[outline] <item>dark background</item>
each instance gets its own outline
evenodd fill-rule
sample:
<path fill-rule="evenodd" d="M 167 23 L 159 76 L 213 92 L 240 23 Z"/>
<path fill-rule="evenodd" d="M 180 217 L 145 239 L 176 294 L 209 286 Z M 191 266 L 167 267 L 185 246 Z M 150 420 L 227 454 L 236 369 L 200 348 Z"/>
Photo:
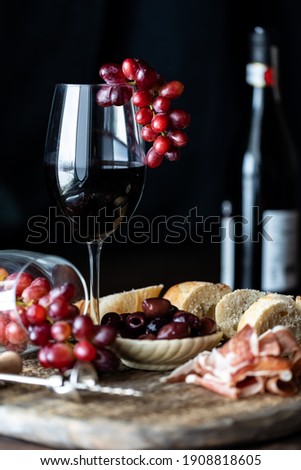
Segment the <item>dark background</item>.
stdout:
<path fill-rule="evenodd" d="M 176 163 L 166 162 L 156 170 L 149 170 L 144 194 L 137 212 L 151 220 L 158 215 L 175 216 L 187 216 L 190 209 L 196 207 L 200 216 L 218 216 L 230 162 L 242 154 L 246 139 L 250 106 L 250 91 L 245 83 L 245 67 L 248 57 L 248 34 L 255 25 L 262 25 L 276 31 L 280 53 L 280 82 L 284 109 L 299 154 L 301 154 L 301 76 L 301 8 L 297 0 L 252 1 L 210 0 L 132 0 L 128 2 L 117 2 L 113 0 L 34 0 L 12 2 L 6 0 L 1 2 L 1 101 L 0 248 L 26 249 L 56 253 L 71 259 L 86 275 L 87 267 L 86 247 L 78 244 L 48 243 L 32 245 L 25 242 L 28 235 L 27 221 L 33 216 L 48 214 L 49 201 L 43 178 L 43 154 L 48 119 L 54 87 L 57 82 L 90 83 L 99 82 L 98 70 L 104 62 L 122 62 L 125 57 L 141 57 L 160 72 L 167 80 L 178 79 L 185 83 L 185 93 L 177 104 L 191 113 L 192 121 L 188 131 L 189 143 L 182 153 L 182 159 Z M 167 286 L 181 280 L 196 279 L 219 281 L 219 245 L 210 243 L 210 234 L 205 233 L 203 242 L 196 243 L 188 239 L 180 244 L 165 243 L 163 229 L 161 243 L 124 245 L 114 242 L 104 245 L 102 293 L 162 282 Z"/>

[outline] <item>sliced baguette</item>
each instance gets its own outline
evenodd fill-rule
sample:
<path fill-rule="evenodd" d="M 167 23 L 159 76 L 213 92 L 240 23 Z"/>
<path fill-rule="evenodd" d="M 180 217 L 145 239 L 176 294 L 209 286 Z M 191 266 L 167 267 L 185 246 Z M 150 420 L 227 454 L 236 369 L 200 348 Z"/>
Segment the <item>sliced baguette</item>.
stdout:
<path fill-rule="evenodd" d="M 297 307 L 301 312 L 301 296 L 296 296 L 295 300 L 296 302 Z"/>
<path fill-rule="evenodd" d="M 266 295 L 266 293 L 251 289 L 237 289 L 223 296 L 221 300 L 217 303 L 215 311 L 215 319 L 218 325 L 224 333 L 225 338 L 229 339 L 236 334 L 238 325 L 241 318 L 245 311 L 256 301 L 260 298 Z"/>
<path fill-rule="evenodd" d="M 172 305 L 175 305 L 178 309 L 190 312 L 200 317 L 203 316 L 208 316 L 215 319 L 215 306 L 223 296 L 231 291 L 231 289 L 228 285 L 219 283 L 216 284 L 208 282 L 196 281 L 188 281 L 186 282 L 180 283 L 173 286 L 165 293 L 164 297 L 170 301 Z"/>
<path fill-rule="evenodd" d="M 142 310 L 142 303 L 144 299 L 151 297 L 158 297 L 163 289 L 163 284 L 158 285 L 148 286 L 143 288 L 135 289 L 118 293 L 108 295 L 100 298 L 99 304 L 100 316 L 100 320 L 107 312 L 126 313 L 130 313 Z M 85 302 L 81 301 L 76 304 L 79 308 L 82 314 L 84 308 Z M 96 323 L 96 318 L 91 319 Z M 89 311 L 89 305 L 88 307 L 88 313 Z"/>
<path fill-rule="evenodd" d="M 301 311 L 293 297 L 280 294 L 269 294 L 255 301 L 242 316 L 238 326 L 237 331 L 240 331 L 246 324 L 250 324 L 256 331 L 258 335 L 264 333 L 265 331 L 278 325 L 284 326 L 290 329 L 295 336 L 298 342 L 301 344 Z"/>

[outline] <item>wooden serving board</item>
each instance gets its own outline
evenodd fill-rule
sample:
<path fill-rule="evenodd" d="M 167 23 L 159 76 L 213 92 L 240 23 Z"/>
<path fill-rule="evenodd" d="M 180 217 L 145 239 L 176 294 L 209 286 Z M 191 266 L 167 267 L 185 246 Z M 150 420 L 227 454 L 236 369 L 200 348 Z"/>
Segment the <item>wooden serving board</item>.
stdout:
<path fill-rule="evenodd" d="M 216 395 L 197 386 L 180 383 L 176 384 L 162 384 L 159 380 L 165 373 L 133 370 L 125 367 L 118 372 L 103 378 L 103 384 L 125 387 L 132 387 L 145 393 L 140 398 L 84 393 L 80 402 L 60 397 L 44 388 L 25 385 L 8 384 L 0 388 L 0 434 L 21 439 L 59 449 L 208 449 L 231 447 L 281 437 L 301 429 L 301 394 L 291 398 L 283 398 L 267 394 L 235 401 Z M 45 376 L 48 372 L 37 366 L 36 358 L 25 360 L 24 374 Z"/>

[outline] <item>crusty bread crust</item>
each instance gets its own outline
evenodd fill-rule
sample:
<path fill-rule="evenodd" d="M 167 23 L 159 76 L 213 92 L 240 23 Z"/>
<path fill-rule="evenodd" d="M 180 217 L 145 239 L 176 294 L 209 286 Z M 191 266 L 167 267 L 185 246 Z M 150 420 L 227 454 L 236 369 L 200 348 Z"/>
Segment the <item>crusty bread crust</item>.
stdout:
<path fill-rule="evenodd" d="M 243 314 L 239 323 L 237 331 L 240 331 L 246 324 L 250 324 L 256 331 L 258 335 L 277 325 L 281 325 L 291 329 L 297 340 L 301 345 L 301 311 L 293 297 L 280 294 L 269 294 L 257 300 L 257 301 L 250 306 L 248 310 Z"/>
<path fill-rule="evenodd" d="M 168 299 L 171 303 L 181 310 L 185 310 L 194 314 L 200 317 L 203 316 L 208 316 L 215 319 L 215 306 L 223 296 L 231 291 L 231 289 L 228 285 L 219 283 L 216 284 L 208 282 L 198 281 L 187 281 L 174 285 L 165 293 L 164 298 Z"/>
<path fill-rule="evenodd" d="M 257 290 L 249 289 L 237 289 L 223 296 L 216 306 L 215 313 L 215 318 L 218 325 L 224 333 L 225 338 L 229 339 L 237 333 L 237 328 L 240 320 L 245 311 L 256 301 L 260 298 L 266 295 L 266 293 Z"/>

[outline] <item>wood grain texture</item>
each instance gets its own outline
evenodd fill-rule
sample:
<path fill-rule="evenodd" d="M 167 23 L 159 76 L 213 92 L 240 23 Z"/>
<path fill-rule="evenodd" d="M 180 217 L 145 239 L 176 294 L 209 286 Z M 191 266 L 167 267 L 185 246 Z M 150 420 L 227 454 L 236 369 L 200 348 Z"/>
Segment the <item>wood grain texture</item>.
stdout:
<path fill-rule="evenodd" d="M 71 401 L 60 397 L 44 388 L 12 384 L 0 388 L 0 434 L 54 448 L 79 449 L 206 449 L 223 448 L 253 443 L 255 446 L 262 441 L 278 438 L 301 430 L 301 394 L 291 398 L 283 398 L 266 394 L 236 401 L 221 397 L 194 385 L 180 384 L 162 384 L 159 380 L 163 373 L 135 370 L 124 368 L 116 373 L 103 377 L 102 384 L 125 387 L 132 387 L 145 393 L 141 398 L 115 396 L 100 394 L 84 393 L 80 402 Z M 29 359 L 25 361 L 24 371 L 26 375 L 45 375 L 50 373 L 37 366 L 36 359 Z"/>

